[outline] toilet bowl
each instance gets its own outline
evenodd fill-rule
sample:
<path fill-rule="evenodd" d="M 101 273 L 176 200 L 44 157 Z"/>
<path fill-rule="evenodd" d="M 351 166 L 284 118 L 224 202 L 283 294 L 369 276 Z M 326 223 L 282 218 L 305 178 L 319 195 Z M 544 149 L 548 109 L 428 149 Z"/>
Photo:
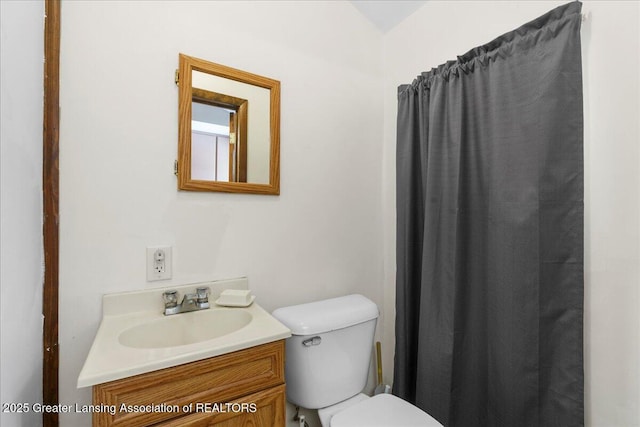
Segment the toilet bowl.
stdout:
<path fill-rule="evenodd" d="M 391 394 L 379 394 L 361 401 L 335 414 L 329 421 L 329 427 L 442 427 L 442 425 L 426 413 L 413 405 Z"/>
<path fill-rule="evenodd" d="M 292 336 L 286 340 L 286 353 L 285 372 L 287 399 L 295 405 L 310 409 L 317 409 L 322 427 L 414 427 L 442 427 L 439 423 L 422 410 L 395 396 L 388 394 L 382 394 L 371 397 L 361 393 L 367 382 L 371 360 L 375 327 L 378 315 L 378 307 L 364 296 L 356 294 L 304 304 L 280 308 L 274 311 L 272 315 L 292 330 Z"/>
<path fill-rule="evenodd" d="M 370 397 L 362 393 L 352 398 L 327 408 L 319 409 L 318 413 L 322 426 L 339 427 L 442 427 L 442 425 L 426 413 L 413 405 L 391 394 L 381 394 Z"/>

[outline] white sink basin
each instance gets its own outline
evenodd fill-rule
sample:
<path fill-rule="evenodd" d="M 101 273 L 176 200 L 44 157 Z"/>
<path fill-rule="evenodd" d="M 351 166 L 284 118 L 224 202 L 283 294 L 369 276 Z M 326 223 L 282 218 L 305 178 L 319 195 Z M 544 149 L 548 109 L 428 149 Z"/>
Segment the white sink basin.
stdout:
<path fill-rule="evenodd" d="M 197 343 L 221 337 L 241 329 L 250 323 L 253 317 L 249 312 L 230 309 L 209 309 L 205 310 L 167 316 L 136 325 L 123 331 L 118 338 L 119 343 L 127 347 L 145 349 L 175 347 Z"/>
<path fill-rule="evenodd" d="M 86 387 L 220 355 L 291 337 L 291 331 L 255 302 L 247 307 L 224 307 L 213 303 L 222 291 L 227 289 L 248 290 L 248 282 L 246 278 L 221 281 L 103 295 L 103 317 L 84 365 L 79 375 L 77 383 L 78 387 Z M 211 290 L 210 299 L 212 307 L 204 310 L 165 316 L 162 294 L 166 289 L 177 289 L 181 295 L 195 292 L 195 288 L 206 284 Z"/>

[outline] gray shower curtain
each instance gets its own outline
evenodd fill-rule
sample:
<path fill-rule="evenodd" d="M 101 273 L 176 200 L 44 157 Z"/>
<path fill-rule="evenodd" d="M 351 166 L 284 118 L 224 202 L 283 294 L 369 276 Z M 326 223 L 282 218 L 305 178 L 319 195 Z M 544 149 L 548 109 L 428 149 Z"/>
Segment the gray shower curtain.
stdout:
<path fill-rule="evenodd" d="M 418 77 L 412 84 L 399 87 L 397 134 L 397 253 L 396 346 L 393 393 L 418 405 L 446 426 L 565 427 L 583 426 L 583 129 L 580 37 L 581 3 L 573 2 L 555 9 L 537 19 Z"/>

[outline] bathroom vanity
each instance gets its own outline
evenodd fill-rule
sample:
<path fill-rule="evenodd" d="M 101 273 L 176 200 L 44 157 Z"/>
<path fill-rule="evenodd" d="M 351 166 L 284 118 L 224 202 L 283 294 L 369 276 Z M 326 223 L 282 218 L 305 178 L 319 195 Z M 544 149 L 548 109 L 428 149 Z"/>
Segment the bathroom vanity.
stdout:
<path fill-rule="evenodd" d="M 247 278 L 205 283 L 210 290 L 211 304 L 206 309 L 166 316 L 162 313 L 163 288 L 103 296 L 103 318 L 78 380 L 78 387 L 93 387 L 92 403 L 78 410 L 91 414 L 94 426 L 177 426 L 265 426 L 269 427 L 284 426 L 285 418 L 284 341 L 292 332 L 252 300 L 247 307 L 222 307 L 213 302 L 223 289 L 248 289 Z M 180 294 L 191 295 L 196 284 L 174 287 Z"/>
<path fill-rule="evenodd" d="M 93 406 L 105 405 L 117 408 L 115 416 L 108 412 L 93 413 L 93 426 L 230 426 L 284 426 L 285 409 L 284 360 L 284 339 L 274 342 L 178 366 L 93 386 Z M 123 404 L 130 408 L 131 412 L 119 410 Z"/>

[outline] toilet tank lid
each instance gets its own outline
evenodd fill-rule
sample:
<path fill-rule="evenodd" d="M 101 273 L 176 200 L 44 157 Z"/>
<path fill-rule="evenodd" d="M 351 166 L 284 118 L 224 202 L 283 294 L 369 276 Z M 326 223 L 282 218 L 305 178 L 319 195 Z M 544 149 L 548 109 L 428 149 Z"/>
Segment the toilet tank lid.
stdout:
<path fill-rule="evenodd" d="M 285 307 L 277 309 L 271 314 L 290 329 L 293 335 L 309 335 L 323 333 L 351 326 L 377 318 L 379 313 L 376 304 L 364 296 L 356 294 L 341 297 L 323 300 L 315 302 Z"/>

